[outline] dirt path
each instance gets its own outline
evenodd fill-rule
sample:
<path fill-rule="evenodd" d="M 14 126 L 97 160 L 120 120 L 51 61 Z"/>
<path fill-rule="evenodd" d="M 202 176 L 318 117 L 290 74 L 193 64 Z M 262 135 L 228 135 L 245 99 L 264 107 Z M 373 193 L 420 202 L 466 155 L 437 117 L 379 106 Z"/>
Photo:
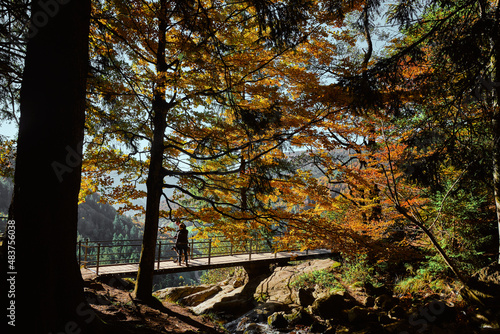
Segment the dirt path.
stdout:
<path fill-rule="evenodd" d="M 128 290 L 124 289 L 124 285 L 121 281 L 115 280 L 105 283 L 93 280 L 86 281 L 85 294 L 88 301 L 96 313 L 102 320 L 116 328 L 119 332 L 145 333 L 223 333 L 221 326 L 206 316 L 199 316 L 195 315 L 185 308 L 175 304 L 167 302 L 159 302 L 154 307 L 139 303 L 133 300 Z"/>

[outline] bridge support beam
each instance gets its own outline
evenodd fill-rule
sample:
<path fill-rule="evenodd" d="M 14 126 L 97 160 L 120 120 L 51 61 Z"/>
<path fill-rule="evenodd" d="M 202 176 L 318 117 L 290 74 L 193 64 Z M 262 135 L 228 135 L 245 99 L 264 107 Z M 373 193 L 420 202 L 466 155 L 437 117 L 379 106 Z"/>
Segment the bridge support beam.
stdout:
<path fill-rule="evenodd" d="M 284 260 L 276 262 L 277 261 L 271 262 L 266 261 L 258 262 L 254 262 L 246 264 L 243 264 L 243 267 L 248 275 L 249 279 L 249 281 L 251 281 L 256 278 L 263 275 L 270 276 L 273 270 L 272 271 L 271 266 L 272 264 L 276 264 L 279 266 L 285 265 L 289 262 L 287 261 L 289 260 L 285 259 Z"/>

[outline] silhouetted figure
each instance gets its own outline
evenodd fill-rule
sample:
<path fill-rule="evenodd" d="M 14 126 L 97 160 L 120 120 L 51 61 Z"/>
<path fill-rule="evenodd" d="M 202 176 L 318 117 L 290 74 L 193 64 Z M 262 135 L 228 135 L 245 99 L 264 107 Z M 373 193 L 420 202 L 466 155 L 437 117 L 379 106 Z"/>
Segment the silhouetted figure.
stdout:
<path fill-rule="evenodd" d="M 177 223 L 179 227 L 179 229 L 176 236 L 176 245 L 175 245 L 178 255 L 178 264 L 181 265 L 182 260 L 182 256 L 184 253 L 185 263 L 187 266 L 188 264 L 188 230 L 186 229 L 186 225 L 183 223 Z"/>

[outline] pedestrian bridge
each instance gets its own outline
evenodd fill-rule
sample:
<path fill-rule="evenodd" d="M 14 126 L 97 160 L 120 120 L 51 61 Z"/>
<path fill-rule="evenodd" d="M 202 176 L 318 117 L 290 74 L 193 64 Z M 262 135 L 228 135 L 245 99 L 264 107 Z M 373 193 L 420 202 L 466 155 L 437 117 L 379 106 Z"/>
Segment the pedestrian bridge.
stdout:
<path fill-rule="evenodd" d="M 238 266 L 261 265 L 299 260 L 303 260 L 331 256 L 332 252 L 328 249 L 300 250 L 299 248 L 286 250 L 277 250 L 272 242 L 264 240 L 249 240 L 237 242 L 231 242 L 222 238 L 216 238 L 204 240 L 190 240 L 190 247 L 189 266 L 176 263 L 177 255 L 173 249 L 175 242 L 171 237 L 170 239 L 159 239 L 156 244 L 155 265 L 155 274 L 166 274 Z M 142 240 L 92 241 L 78 241 L 77 250 L 77 255 L 83 278 L 98 276 L 136 276 L 138 269 Z"/>

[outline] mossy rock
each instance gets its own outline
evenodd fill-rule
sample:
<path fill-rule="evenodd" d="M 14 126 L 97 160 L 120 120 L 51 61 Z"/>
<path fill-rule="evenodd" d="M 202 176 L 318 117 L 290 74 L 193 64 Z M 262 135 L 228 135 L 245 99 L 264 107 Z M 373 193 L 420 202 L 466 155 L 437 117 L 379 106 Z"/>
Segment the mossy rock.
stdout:
<path fill-rule="evenodd" d="M 267 322 L 270 327 L 277 329 L 284 329 L 288 327 L 288 322 L 285 318 L 283 312 L 276 312 L 274 313 L 268 317 Z"/>
<path fill-rule="evenodd" d="M 311 326 L 315 320 L 312 316 L 303 309 L 301 308 L 297 308 L 299 309 L 294 309 L 292 313 L 284 315 L 285 318 L 291 326 L 301 325 L 306 326 Z"/>

